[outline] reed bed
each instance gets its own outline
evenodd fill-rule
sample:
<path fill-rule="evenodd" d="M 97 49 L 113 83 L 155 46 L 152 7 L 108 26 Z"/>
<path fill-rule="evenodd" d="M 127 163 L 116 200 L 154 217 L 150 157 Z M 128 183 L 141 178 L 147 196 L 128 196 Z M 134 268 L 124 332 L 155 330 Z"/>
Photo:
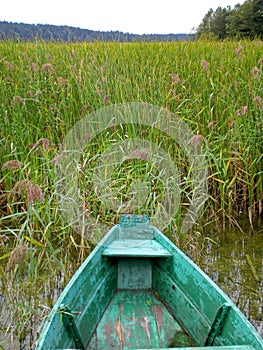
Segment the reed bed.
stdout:
<path fill-rule="evenodd" d="M 208 223 L 214 222 L 220 228 L 238 223 L 238 217 L 247 216 L 252 230 L 255 222 L 262 216 L 263 194 L 262 170 L 263 138 L 263 106 L 262 81 L 263 61 L 262 41 L 221 42 L 135 43 L 87 43 L 25 42 L 1 41 L 0 46 L 0 116 L 1 120 L 0 139 L 0 263 L 1 285 L 8 289 L 15 282 L 24 280 L 41 290 L 42 277 L 48 271 L 56 275 L 59 270 L 65 283 L 76 268 L 90 252 L 96 241 L 77 234 L 69 224 L 62 221 L 54 186 L 54 168 L 59 155 L 59 147 L 65 135 L 79 120 L 95 110 L 117 103 L 136 102 L 147 102 L 167 109 L 179 116 L 201 140 L 206 140 L 206 156 L 209 166 L 208 173 L 209 195 L 199 222 Z M 133 127 L 127 130 L 107 130 L 87 147 L 82 169 L 79 174 L 84 203 L 95 217 L 110 225 L 117 220 L 118 214 L 107 209 L 96 199 L 89 176 L 93 170 L 93 160 L 111 143 L 113 138 L 120 140 L 139 131 L 141 136 L 147 134 L 151 141 L 165 145 L 177 163 L 185 179 L 188 175 L 187 161 L 173 149 L 173 141 L 155 131 Z M 129 198 L 129 189 L 133 179 L 149 179 L 151 196 L 142 211 L 154 210 L 154 205 L 163 195 L 162 187 L 156 173 L 142 162 L 133 160 L 115 171 L 116 180 L 113 186 L 118 194 L 125 199 Z M 26 312 L 21 323 L 15 328 L 21 339 L 25 338 L 24 331 L 25 325 L 32 324 L 32 314 L 43 314 L 37 305 L 33 312 Z M 182 204 L 173 222 L 180 230 L 180 219 L 184 212 L 184 202 L 191 191 L 190 185 L 186 185 L 182 195 Z M 185 237 L 179 237 L 182 242 L 193 243 L 194 230 Z M 17 284 L 16 291 L 21 294 L 21 284 Z M 174 229 L 166 233 L 174 237 Z"/>

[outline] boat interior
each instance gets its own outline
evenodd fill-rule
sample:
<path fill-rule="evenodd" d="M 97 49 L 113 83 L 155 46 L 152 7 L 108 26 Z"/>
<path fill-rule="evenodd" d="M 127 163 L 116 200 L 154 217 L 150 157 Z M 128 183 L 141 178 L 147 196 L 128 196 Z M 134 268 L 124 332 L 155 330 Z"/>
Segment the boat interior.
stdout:
<path fill-rule="evenodd" d="M 87 349 L 92 350 L 113 349 L 159 349 L 177 347 L 187 347 L 195 345 L 190 337 L 180 325 L 170 311 L 164 300 L 162 301 L 153 285 L 153 268 L 155 260 L 160 260 L 172 258 L 172 253 L 155 240 L 153 238 L 153 232 L 148 230 L 143 230 L 138 238 L 138 232 L 134 235 L 130 229 L 123 230 L 119 236 L 108 245 L 101 255 L 116 266 L 116 291 L 103 314 L 89 343 Z"/>
<path fill-rule="evenodd" d="M 99 322 L 88 346 L 87 349 L 92 350 L 115 349 L 156 349 L 178 347 L 187 347 L 195 345 L 193 341 L 176 320 L 165 303 L 160 299 L 158 294 L 152 287 L 152 259 L 142 258 L 124 258 L 119 258 L 117 262 L 117 290 Z"/>
<path fill-rule="evenodd" d="M 107 235 L 100 246 L 95 249 L 71 281 L 61 297 L 63 304 L 58 305 L 49 327 L 57 330 L 56 348 L 52 342 L 52 349 L 66 349 L 93 350 L 164 349 L 205 349 L 252 350 L 252 346 L 242 345 L 243 337 L 242 333 L 247 325 L 240 318 L 228 303 L 228 299 L 199 271 L 193 266 L 192 262 L 165 237 L 154 228 L 148 226 L 148 222 L 142 223 L 137 228 L 137 222 L 133 226 L 124 224 L 115 226 Z M 238 342 L 236 344 L 232 342 L 231 336 Z M 49 343 L 46 339 L 47 349 Z"/>

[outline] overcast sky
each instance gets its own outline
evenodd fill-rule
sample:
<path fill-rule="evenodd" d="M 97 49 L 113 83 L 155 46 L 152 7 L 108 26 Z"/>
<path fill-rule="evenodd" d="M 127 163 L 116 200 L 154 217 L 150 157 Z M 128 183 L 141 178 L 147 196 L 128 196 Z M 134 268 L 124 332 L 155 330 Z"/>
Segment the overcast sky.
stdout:
<path fill-rule="evenodd" d="M 230 5 L 232 9 L 237 2 L 241 4 L 245 1 L 225 0 L 128 0 L 38 0 L 1 0 L 0 13 L 0 21 L 62 25 L 66 25 L 89 29 L 103 31 L 116 30 L 138 34 L 149 33 L 167 34 L 170 33 L 190 33 L 193 27 L 197 27 L 210 8 L 216 9 L 218 6 L 225 7 Z"/>

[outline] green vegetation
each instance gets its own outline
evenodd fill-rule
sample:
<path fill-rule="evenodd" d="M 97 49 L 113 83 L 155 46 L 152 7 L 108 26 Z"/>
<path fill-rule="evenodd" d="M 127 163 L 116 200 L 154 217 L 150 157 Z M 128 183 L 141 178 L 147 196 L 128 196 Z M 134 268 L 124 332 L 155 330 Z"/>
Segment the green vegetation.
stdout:
<path fill-rule="evenodd" d="M 262 41 L 219 42 L 137 43 L 53 43 L 37 42 L 17 43 L 13 41 L 2 41 L 0 45 L 0 116 L 1 120 L 0 139 L 0 239 L 0 276 L 4 295 L 12 286 L 17 299 L 23 293 L 25 281 L 35 288 L 30 297 L 33 302 L 29 308 L 28 301 L 18 305 L 17 312 L 22 315 L 23 320 L 13 328 L 24 342 L 24 329 L 36 329 L 36 324 L 48 311 L 38 300 L 43 293 L 43 282 L 57 279 L 51 275 L 62 274 L 64 284 L 96 243 L 92 238 L 77 234 L 68 224 L 62 221 L 54 186 L 54 168 L 62 139 L 76 122 L 91 112 L 110 104 L 128 102 L 147 102 L 167 109 L 176 114 L 189 125 L 199 141 L 206 140 L 206 155 L 209 165 L 209 195 L 201 221 L 209 223 L 213 222 L 220 228 L 228 223 L 237 225 L 240 213 L 248 217 L 251 225 L 262 215 L 263 187 L 262 177 L 263 129 L 262 71 L 263 61 Z M 87 147 L 79 175 L 86 207 L 91 214 L 109 226 L 118 220 L 118 213 L 111 212 L 95 199 L 92 183 L 84 181 L 92 171 L 96 156 L 101 154 L 113 138 L 137 137 L 133 133 L 136 128 L 126 129 L 109 130 Z M 153 171 L 149 165 L 144 169 L 144 162 L 132 160 L 123 169 L 116 169 L 116 180 L 113 186 L 120 196 L 128 197 L 132 182 Z M 174 152 L 172 140 L 154 130 L 147 138 L 164 147 L 175 157 L 183 179 L 190 177 L 187 160 Z M 173 222 L 180 228 L 180 219 L 184 212 L 185 199 L 191 195 L 191 186 L 183 188 L 183 202 Z M 155 175 L 155 180 L 152 184 L 151 191 L 153 202 L 163 195 L 159 178 Z M 193 242 L 190 234 L 179 243 Z M 140 130 L 139 138 L 150 130 Z"/>
<path fill-rule="evenodd" d="M 214 12 L 211 8 L 204 17 L 201 23 L 197 29 L 197 34 L 198 38 L 211 38 L 211 37 L 219 39 L 232 38 L 263 38 L 263 0 L 247 0 L 241 5 L 238 3 L 232 10 L 229 6 L 226 8 L 218 7 Z"/>

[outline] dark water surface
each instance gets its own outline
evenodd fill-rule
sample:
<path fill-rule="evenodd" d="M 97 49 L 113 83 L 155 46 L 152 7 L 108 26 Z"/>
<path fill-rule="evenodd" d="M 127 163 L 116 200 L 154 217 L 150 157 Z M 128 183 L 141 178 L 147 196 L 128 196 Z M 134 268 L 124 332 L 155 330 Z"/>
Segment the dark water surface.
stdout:
<path fill-rule="evenodd" d="M 243 233 L 237 229 L 233 229 L 220 233 L 213 231 L 212 227 L 206 229 L 204 242 L 199 249 L 193 248 L 188 254 L 222 289 L 237 305 L 255 327 L 263 338 L 263 226 L 258 225 L 252 233 L 246 222 L 242 227 Z M 26 274 L 16 282 L 12 282 L 2 269 L 0 276 L 0 350 L 24 350 L 34 349 L 34 344 L 38 336 L 41 326 L 67 281 L 60 270 L 55 277 L 47 274 L 38 277 L 38 283 L 30 283 Z"/>
<path fill-rule="evenodd" d="M 193 259 L 206 273 L 226 293 L 245 315 L 254 326 L 262 338 L 263 336 L 263 225 L 258 224 L 252 233 L 249 223 L 243 222 L 241 227 L 243 232 L 238 229 L 232 229 L 221 233 L 213 232 L 212 228 L 206 230 L 206 234 L 207 238 L 202 253 L 197 257 L 195 252 L 190 253 Z"/>

